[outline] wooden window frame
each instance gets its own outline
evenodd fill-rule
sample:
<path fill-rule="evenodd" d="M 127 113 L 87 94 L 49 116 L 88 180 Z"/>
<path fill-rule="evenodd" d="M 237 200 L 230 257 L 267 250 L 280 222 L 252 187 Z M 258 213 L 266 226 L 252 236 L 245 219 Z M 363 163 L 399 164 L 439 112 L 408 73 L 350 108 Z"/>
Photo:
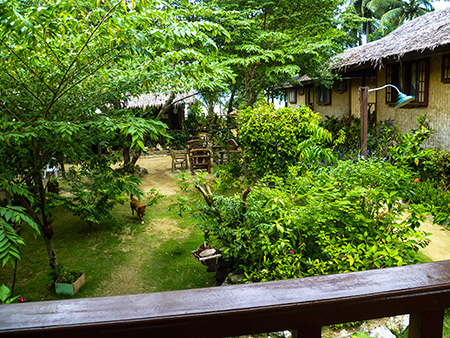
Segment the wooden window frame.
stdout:
<path fill-rule="evenodd" d="M 450 54 L 448 54 L 442 56 L 442 67 L 441 82 L 446 83 L 450 83 Z"/>
<path fill-rule="evenodd" d="M 328 88 L 323 86 L 317 86 L 316 89 L 316 101 L 318 105 L 331 105 L 331 97 L 332 93 L 331 89 Z M 325 96 L 320 94 L 322 93 L 319 91 L 325 91 L 327 94 Z M 322 97 L 324 97 L 325 98 L 321 100 Z"/>
<path fill-rule="evenodd" d="M 429 66 L 429 59 L 423 59 L 412 62 L 407 62 L 400 64 L 396 64 L 388 65 L 386 69 L 386 84 L 393 84 L 405 94 L 415 96 L 415 100 L 404 107 L 424 107 L 428 106 L 429 84 L 430 69 Z M 386 104 L 393 105 L 397 102 L 398 95 L 397 91 L 391 87 L 386 87 Z M 413 89 L 413 88 L 415 88 L 415 93 Z"/>
<path fill-rule="evenodd" d="M 287 90 L 288 102 L 292 104 L 298 103 L 297 102 L 297 90 L 294 88 L 290 88 Z"/>
<path fill-rule="evenodd" d="M 312 109 L 314 109 L 314 104 L 313 91 L 313 87 L 310 85 L 308 85 L 305 89 L 305 96 L 306 94 L 305 100 L 305 104 Z"/>
<path fill-rule="evenodd" d="M 346 92 L 347 90 L 347 80 L 338 80 L 334 82 L 333 87 L 335 92 L 341 94 Z"/>

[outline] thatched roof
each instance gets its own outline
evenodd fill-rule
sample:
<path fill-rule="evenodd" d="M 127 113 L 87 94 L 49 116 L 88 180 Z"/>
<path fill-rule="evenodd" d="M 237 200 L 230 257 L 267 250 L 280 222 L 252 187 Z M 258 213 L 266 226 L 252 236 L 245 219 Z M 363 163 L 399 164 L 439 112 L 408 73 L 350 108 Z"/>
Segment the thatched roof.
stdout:
<path fill-rule="evenodd" d="M 144 94 L 137 97 L 132 97 L 127 103 L 127 108 L 135 108 L 146 109 L 150 107 L 158 107 L 164 105 L 168 99 L 170 95 L 169 94 L 155 93 L 150 93 L 148 94 Z M 180 93 L 176 95 L 173 101 L 176 104 L 191 104 L 195 102 L 195 92 L 193 91 L 187 93 Z"/>
<path fill-rule="evenodd" d="M 398 60 L 408 53 L 430 51 L 440 47 L 446 46 L 450 47 L 450 8 L 446 8 L 428 13 L 404 24 L 383 38 L 365 45 L 353 48 L 346 51 L 336 57 L 337 62 L 333 64 L 331 68 L 338 71 L 343 72 L 354 69 L 372 67 L 372 68 L 381 67 L 386 60 Z"/>

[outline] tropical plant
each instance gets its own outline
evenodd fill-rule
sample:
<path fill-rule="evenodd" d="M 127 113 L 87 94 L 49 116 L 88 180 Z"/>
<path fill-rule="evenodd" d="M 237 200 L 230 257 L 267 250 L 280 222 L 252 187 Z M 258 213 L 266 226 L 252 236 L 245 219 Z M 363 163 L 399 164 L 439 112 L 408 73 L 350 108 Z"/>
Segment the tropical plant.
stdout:
<path fill-rule="evenodd" d="M 431 0 L 369 0 L 366 5 L 374 14 L 374 15 L 380 19 L 381 27 L 385 35 L 401 25 L 406 21 L 410 21 L 411 20 L 433 10 L 433 6 Z"/>
<path fill-rule="evenodd" d="M 359 19 L 359 26 L 357 30 L 357 36 L 358 44 L 361 45 L 364 43 L 364 37 L 366 37 L 366 41 L 371 41 L 373 35 L 377 30 L 379 25 L 374 14 L 368 6 L 369 0 L 350 0 L 348 6 L 348 10 L 357 15 Z M 350 21 L 351 17 L 346 16 L 346 21 Z"/>
<path fill-rule="evenodd" d="M 305 105 L 296 109 L 288 108 L 275 109 L 273 105 L 267 104 L 261 104 L 255 108 L 249 108 L 239 113 L 239 140 L 248 164 L 251 173 L 261 177 L 268 173 L 276 173 L 280 175 L 287 173 L 287 168 L 300 162 L 306 165 L 316 163 L 324 160 L 329 163 L 333 160 L 332 153 L 325 148 L 331 143 L 331 133 L 319 126 L 320 116 Z"/>
<path fill-rule="evenodd" d="M 0 287 L 0 298 L 1 304 L 9 304 L 15 301 L 20 297 L 18 296 L 12 296 L 12 292 L 6 285 L 2 284 Z"/>
<path fill-rule="evenodd" d="M 198 225 L 205 233 L 207 239 L 228 259 L 234 262 L 234 267 L 244 272 L 248 281 L 262 281 L 388 267 L 416 262 L 415 253 L 426 244 L 424 234 L 417 230 L 418 221 L 424 218 L 423 208 L 414 207 L 409 210 L 411 214 L 407 219 L 400 218 L 406 207 L 398 202 L 409 198 L 413 182 L 411 173 L 386 162 L 373 159 L 358 158 L 358 160 L 344 161 L 299 175 L 303 170 L 297 167 L 291 167 L 289 176 L 283 179 L 268 175 L 251 189 L 247 189 L 241 194 L 226 196 L 215 194 L 208 189 L 200 189 L 207 203 L 195 212 L 199 221 Z"/>

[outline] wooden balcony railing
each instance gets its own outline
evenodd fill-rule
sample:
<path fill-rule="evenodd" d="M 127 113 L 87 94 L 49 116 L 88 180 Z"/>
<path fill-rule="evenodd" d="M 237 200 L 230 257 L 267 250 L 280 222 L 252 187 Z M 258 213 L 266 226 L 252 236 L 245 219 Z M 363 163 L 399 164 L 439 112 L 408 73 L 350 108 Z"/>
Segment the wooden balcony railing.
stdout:
<path fill-rule="evenodd" d="M 442 337 L 444 309 L 450 307 L 450 260 L 423 264 L 368 271 L 271 282 L 145 294 L 96 298 L 92 298 L 0 305 L 0 336 L 47 337 L 118 337 L 122 338 L 135 337 L 223 337 L 284 330 L 296 330 L 299 337 L 320 337 L 321 326 L 337 323 L 411 313 L 409 337 L 422 337 L 433 338 Z"/>

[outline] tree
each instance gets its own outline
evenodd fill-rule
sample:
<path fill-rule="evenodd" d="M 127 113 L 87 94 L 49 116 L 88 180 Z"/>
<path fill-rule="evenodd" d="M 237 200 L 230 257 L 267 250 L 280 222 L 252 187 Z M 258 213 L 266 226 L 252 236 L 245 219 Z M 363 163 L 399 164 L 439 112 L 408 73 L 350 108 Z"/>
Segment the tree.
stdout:
<path fill-rule="evenodd" d="M 379 27 L 379 23 L 371 10 L 366 6 L 371 0 L 351 0 L 348 6 L 347 12 L 345 18 L 346 23 L 353 22 L 357 23 L 358 27 L 356 30 L 356 35 L 354 29 L 351 29 L 350 32 L 355 35 L 359 45 L 363 45 L 365 36 L 367 41 L 371 41 L 371 35 L 375 33 Z M 351 14 L 356 14 L 357 18 L 350 15 Z"/>
<path fill-rule="evenodd" d="M 1 172 L 6 173 L 3 188 L 13 193 L 13 200 L 23 208 L 38 227 L 45 240 L 51 269 L 58 272 L 58 265 L 53 243 L 53 218 L 50 207 L 55 204 L 78 205 L 86 210 L 79 211 L 92 223 L 102 219 L 116 200 L 127 191 L 139 196 L 138 181 L 130 175 L 123 175 L 112 168 L 110 159 L 95 154 L 91 148 L 99 142 L 110 142 L 118 133 L 130 141 L 130 147 L 143 148 L 144 133 L 153 138 L 165 129 L 161 122 L 133 117 L 127 110 L 113 109 L 112 102 L 158 87 L 157 80 L 166 79 L 175 89 L 179 80 L 176 74 L 203 69 L 203 74 L 208 74 L 212 67 L 205 66 L 201 61 L 202 55 L 193 47 L 208 44 L 208 51 L 214 50 L 213 36 L 225 33 L 219 25 L 204 21 L 187 22 L 174 16 L 174 11 L 164 3 L 157 1 L 117 1 L 112 4 L 108 1 L 64 1 L 30 2 L 26 8 L 20 0 L 0 0 L 0 63 L 3 70 L 0 75 L 0 100 L 1 122 L 0 126 Z M 47 164 L 72 165 L 71 170 L 77 170 L 78 175 L 63 174 L 67 186 L 72 188 L 72 200 L 55 196 L 47 191 L 47 182 L 43 176 L 43 169 Z M 18 187 L 27 193 L 14 193 L 12 186 Z M 93 199 L 84 198 L 89 191 L 95 195 Z M 165 48 L 169 45 L 175 47 L 169 53 Z M 90 179 L 76 181 L 80 176 Z M 100 106 L 103 114 L 95 113 Z M 172 67 L 177 60 L 178 66 Z"/>
<path fill-rule="evenodd" d="M 430 0 L 372 0 L 367 3 L 367 7 L 373 12 L 376 17 L 380 18 L 381 28 L 385 35 L 393 30 L 405 22 L 434 10 L 433 6 Z"/>
<path fill-rule="evenodd" d="M 210 12 L 206 19 L 220 23 L 230 32 L 231 38 L 230 42 L 223 41 L 219 46 L 221 56 L 224 63 L 233 69 L 235 76 L 235 81 L 230 81 L 228 87 L 229 96 L 235 100 L 237 105 L 253 105 L 265 91 L 279 85 L 297 74 L 322 75 L 322 70 L 326 68 L 330 56 L 339 48 L 336 42 L 341 35 L 336 28 L 334 17 L 337 13 L 339 0 L 306 0 L 280 1 L 266 0 L 262 1 L 234 0 L 204 0 L 202 4 L 209 6 Z"/>

